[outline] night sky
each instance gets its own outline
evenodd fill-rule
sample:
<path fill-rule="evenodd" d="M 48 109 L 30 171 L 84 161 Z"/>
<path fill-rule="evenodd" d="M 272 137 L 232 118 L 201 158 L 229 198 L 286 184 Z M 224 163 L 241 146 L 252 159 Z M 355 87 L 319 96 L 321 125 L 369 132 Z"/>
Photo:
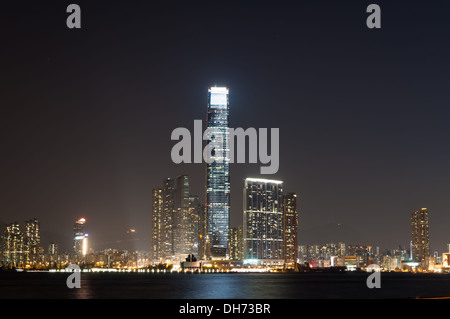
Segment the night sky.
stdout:
<path fill-rule="evenodd" d="M 284 180 L 284 191 L 297 193 L 300 218 L 299 242 L 312 244 L 343 240 L 350 244 L 367 244 L 389 248 L 410 245 L 410 212 L 423 207 L 429 208 L 431 249 L 442 252 L 450 241 L 450 149 L 449 145 L 450 5 L 449 1 L 239 1 L 74 1 L 37 1 L 2 3 L 0 14 L 0 142 L 0 223 L 20 222 L 35 217 L 41 221 L 43 247 L 51 240 L 58 241 L 62 249 L 70 250 L 74 220 L 86 217 L 90 241 L 94 248 L 132 248 L 148 250 L 151 227 L 151 190 L 162 185 L 162 179 L 188 173 L 191 181 L 191 193 L 205 197 L 205 164 L 173 164 L 170 155 L 172 129 L 185 127 L 192 131 L 194 119 L 206 119 L 207 90 L 210 85 L 230 87 L 230 127 L 280 128 L 280 171 L 276 174 L 261 177 Z M 259 176 L 260 163 L 231 165 L 231 227 L 242 223 L 242 191 L 244 178 Z M 382 9 L 382 29 L 368 29 L 366 7 L 376 2 Z M 71 2 L 81 6 L 81 29 L 68 29 L 66 8 Z M 127 237 L 126 230 L 131 227 L 138 231 L 133 238 Z"/>

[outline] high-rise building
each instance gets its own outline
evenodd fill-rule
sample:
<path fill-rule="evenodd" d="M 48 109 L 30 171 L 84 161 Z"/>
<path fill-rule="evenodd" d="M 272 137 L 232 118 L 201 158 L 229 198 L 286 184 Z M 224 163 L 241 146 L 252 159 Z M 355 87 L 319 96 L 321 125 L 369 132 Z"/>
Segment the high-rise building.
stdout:
<path fill-rule="evenodd" d="M 233 260 L 242 260 L 244 259 L 243 242 L 243 229 L 241 225 L 239 225 L 239 226 L 231 228 L 230 229 L 230 237 L 229 241 L 230 253 L 230 259 Z"/>
<path fill-rule="evenodd" d="M 79 218 L 75 223 L 73 227 L 73 235 L 74 240 L 73 247 L 75 255 L 78 259 L 78 261 L 79 259 L 87 254 L 87 235 L 85 231 L 86 218 Z"/>
<path fill-rule="evenodd" d="M 173 226 L 176 212 L 175 205 L 175 189 L 174 180 L 171 178 L 167 178 L 163 183 L 163 213 L 164 235 L 164 241 L 163 239 L 164 246 L 163 250 L 166 258 L 170 258 L 175 255 L 175 248 Z"/>
<path fill-rule="evenodd" d="M 35 264 L 37 261 L 39 253 L 40 237 L 40 222 L 35 218 L 25 221 L 24 230 L 24 262 L 29 265 Z"/>
<path fill-rule="evenodd" d="M 207 256 L 210 256 L 210 251 L 208 231 L 207 214 L 206 206 L 199 203 L 196 205 L 192 203 L 190 205 L 197 206 L 198 214 L 198 255 L 199 259 L 207 259 Z"/>
<path fill-rule="evenodd" d="M 187 255 L 192 253 L 193 238 L 192 222 L 189 207 L 189 179 L 187 175 L 181 175 L 176 178 L 176 186 L 174 202 L 175 207 L 175 211 L 173 219 L 174 248 L 174 254 L 178 256 L 181 255 Z M 190 235 L 190 240 L 188 243 L 188 237 Z"/>
<path fill-rule="evenodd" d="M 411 215 L 411 229 L 412 233 L 411 242 L 411 250 L 412 258 L 416 261 L 420 262 L 424 261 L 427 256 L 430 256 L 429 233 L 428 211 L 427 208 L 421 208 L 423 209 L 414 211 Z"/>
<path fill-rule="evenodd" d="M 181 175 L 177 177 L 176 182 L 176 187 L 175 206 L 178 208 L 188 208 L 189 206 L 189 199 L 190 195 L 189 188 L 189 179 L 188 175 Z"/>
<path fill-rule="evenodd" d="M 244 243 L 244 259 L 268 260 L 277 261 L 284 264 L 283 245 L 284 240 L 283 231 L 283 182 L 274 180 L 249 178 L 245 179 L 244 194 L 244 217 L 243 221 Z"/>
<path fill-rule="evenodd" d="M 194 195 L 189 195 L 189 207 L 187 216 L 185 216 L 184 226 L 185 238 L 185 254 L 193 254 L 199 257 L 200 253 L 200 242 L 200 219 L 204 212 L 204 207 L 200 202 L 198 196 Z"/>
<path fill-rule="evenodd" d="M 284 253 L 284 258 L 286 267 L 291 268 L 295 267 L 295 262 L 297 262 L 297 251 L 298 243 L 297 245 L 298 227 L 297 197 L 296 193 L 289 193 L 283 196 L 283 219 Z"/>
<path fill-rule="evenodd" d="M 208 225 L 208 231 L 210 246 L 211 257 L 214 259 L 227 259 L 229 231 L 230 209 L 230 159 L 228 139 L 229 129 L 229 90 L 225 87 L 210 87 L 208 93 L 207 122 L 208 144 L 215 146 L 211 154 L 211 161 L 207 162 L 206 183 L 206 198 Z"/>
<path fill-rule="evenodd" d="M 155 188 L 152 192 L 152 259 L 155 261 L 161 261 L 161 258 L 165 258 L 164 251 L 165 228 L 164 221 L 164 216 L 163 193 L 163 188 Z"/>

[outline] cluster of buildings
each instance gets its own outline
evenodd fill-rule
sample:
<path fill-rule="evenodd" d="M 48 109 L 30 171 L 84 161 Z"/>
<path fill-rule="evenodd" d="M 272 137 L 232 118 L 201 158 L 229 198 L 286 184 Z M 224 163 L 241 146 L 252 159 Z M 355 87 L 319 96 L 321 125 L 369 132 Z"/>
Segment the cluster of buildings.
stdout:
<path fill-rule="evenodd" d="M 242 261 L 253 265 L 264 266 L 268 265 L 293 268 L 297 258 L 297 238 L 298 228 L 297 197 L 295 193 L 283 193 L 283 181 L 253 178 L 244 179 L 244 201 L 243 224 L 232 228 L 228 227 L 220 228 L 223 224 L 229 224 L 229 215 L 222 224 L 223 213 L 218 211 L 215 205 L 202 205 L 197 196 L 189 195 L 189 178 L 185 174 L 174 179 L 168 178 L 163 183 L 164 187 L 153 189 L 152 234 L 152 262 L 157 263 L 169 263 L 178 264 L 191 254 L 204 261 L 211 260 L 217 261 L 224 260 Z M 217 214 L 220 220 L 216 220 L 212 214 Z M 209 212 L 209 207 L 214 207 L 213 213 Z M 226 235 L 225 239 L 221 240 L 222 232 Z M 211 226 L 216 226 L 211 231 Z"/>
<path fill-rule="evenodd" d="M 299 264 L 307 265 L 312 268 L 321 268 L 344 267 L 348 270 L 353 270 L 364 269 L 373 264 L 378 265 L 382 271 L 405 271 L 428 272 L 449 272 L 450 243 L 447 248 L 447 252 L 441 254 L 435 251 L 432 255 L 430 251 L 429 232 L 428 209 L 424 208 L 413 211 L 411 215 L 411 240 L 409 248 L 405 248 L 399 247 L 396 249 L 381 251 L 379 247 L 356 245 L 347 245 L 343 242 L 320 245 L 299 245 Z"/>
<path fill-rule="evenodd" d="M 51 241 L 46 249 L 41 245 L 40 222 L 35 218 L 26 221 L 22 226 L 19 223 L 15 222 L 3 226 L 0 233 L 0 269 L 10 269 L 14 268 L 31 269 L 62 269 L 71 264 L 77 264 L 83 267 L 90 268 L 96 267 L 103 268 L 138 268 L 147 266 L 151 263 L 150 252 L 146 251 L 121 251 L 114 249 L 107 249 L 99 251 L 95 251 L 88 246 L 88 235 L 85 230 L 86 223 L 86 219 L 82 218 L 75 221 L 72 234 L 73 242 L 72 250 L 70 252 L 60 251 L 58 243 Z"/>
<path fill-rule="evenodd" d="M 3 232 L 0 236 L 0 256 L 1 266 L 8 267 L 13 267 L 25 264 L 35 264 L 38 260 L 41 251 L 40 242 L 40 222 L 36 219 L 31 219 L 26 221 L 22 226 L 16 222 L 11 223 L 3 227 Z"/>
<path fill-rule="evenodd" d="M 162 187 L 153 189 L 152 194 L 152 240 L 151 249 L 153 260 L 161 262 L 172 262 L 178 255 L 178 261 L 181 260 L 179 256 L 183 256 L 205 250 L 206 224 L 206 218 L 204 206 L 199 201 L 198 196 L 191 195 L 189 191 L 189 177 L 185 174 L 174 179 L 172 178 L 164 179 Z"/>
<path fill-rule="evenodd" d="M 283 193 L 283 181 L 258 178 L 246 178 L 244 184 L 243 225 L 235 228 L 230 228 L 230 142 L 228 137 L 229 127 L 229 89 L 224 87 L 211 87 L 208 92 L 207 121 L 208 143 L 212 142 L 219 151 L 212 153 L 212 160 L 206 163 L 206 202 L 203 204 L 199 202 L 198 196 L 190 195 L 188 175 L 181 175 L 175 179 L 169 178 L 163 181 L 162 187 L 153 189 L 152 210 L 152 261 L 164 263 L 179 263 L 192 253 L 200 260 L 212 260 L 216 261 L 237 260 L 247 261 L 255 265 L 272 265 L 293 267 L 297 258 L 297 238 L 298 216 L 296 207 L 297 197 L 295 193 Z"/>
<path fill-rule="evenodd" d="M 345 269 L 351 271 L 353 270 L 364 269 L 373 264 L 379 265 L 382 270 L 387 271 L 396 271 L 409 270 L 411 260 L 409 251 L 401 247 L 394 249 L 382 251 L 377 247 L 362 245 L 347 245 L 342 242 L 337 243 L 331 243 L 320 245 L 299 245 L 299 264 L 306 265 L 313 269 L 320 269 L 338 267 L 345 267 Z"/>

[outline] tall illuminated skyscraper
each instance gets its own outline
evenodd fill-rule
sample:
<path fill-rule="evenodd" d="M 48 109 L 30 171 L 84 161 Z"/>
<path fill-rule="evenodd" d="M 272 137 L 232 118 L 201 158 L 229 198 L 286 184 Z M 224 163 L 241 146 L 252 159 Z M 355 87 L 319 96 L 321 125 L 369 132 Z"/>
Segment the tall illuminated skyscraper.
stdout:
<path fill-rule="evenodd" d="M 207 122 L 207 128 L 209 132 L 208 145 L 212 142 L 217 146 L 212 152 L 212 163 L 207 163 L 206 182 L 206 198 L 208 225 L 208 233 L 210 245 L 210 251 L 212 259 L 223 259 L 227 258 L 229 232 L 230 206 L 230 164 L 228 139 L 229 119 L 229 90 L 225 87 L 210 87 L 208 93 Z"/>
<path fill-rule="evenodd" d="M 85 227 L 86 219 L 84 218 L 80 218 L 80 219 L 76 221 L 73 228 L 74 242 L 73 246 L 74 252 L 77 257 L 81 257 L 87 254 L 87 235 L 85 231 Z"/>
<path fill-rule="evenodd" d="M 426 257 L 430 255 L 429 236 L 429 231 L 428 212 L 427 208 L 423 208 L 420 210 L 414 211 L 411 216 L 411 227 L 412 233 L 411 244 L 411 248 L 412 258 L 416 261 L 420 262 L 424 261 Z"/>
<path fill-rule="evenodd" d="M 244 195 L 244 215 L 243 222 L 244 258 L 251 260 L 264 260 L 268 262 L 276 261 L 280 264 L 284 264 L 283 245 L 284 240 L 283 233 L 283 182 L 274 180 L 263 179 L 245 178 Z"/>

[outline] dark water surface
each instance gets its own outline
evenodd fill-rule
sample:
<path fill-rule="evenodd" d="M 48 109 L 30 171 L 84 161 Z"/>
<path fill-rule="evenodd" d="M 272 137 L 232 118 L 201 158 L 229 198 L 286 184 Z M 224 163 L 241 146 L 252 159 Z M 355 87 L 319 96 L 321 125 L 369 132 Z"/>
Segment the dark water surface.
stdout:
<path fill-rule="evenodd" d="M 361 299 L 379 298 L 386 299 L 426 297 L 445 297 L 450 296 L 450 275 L 437 274 L 381 273 L 381 289 L 370 289 L 365 285 L 368 274 L 362 273 L 328 274 L 324 273 L 308 274 L 278 274 L 274 273 L 250 274 L 158 274 L 132 273 L 81 273 L 81 288 L 68 289 L 66 285 L 67 273 L 33 273 L 0 273 L 0 298 L 25 298 L 29 299 L 42 298 L 112 298 L 124 299 L 128 298 L 139 299 L 298 299 L 318 298 Z"/>

